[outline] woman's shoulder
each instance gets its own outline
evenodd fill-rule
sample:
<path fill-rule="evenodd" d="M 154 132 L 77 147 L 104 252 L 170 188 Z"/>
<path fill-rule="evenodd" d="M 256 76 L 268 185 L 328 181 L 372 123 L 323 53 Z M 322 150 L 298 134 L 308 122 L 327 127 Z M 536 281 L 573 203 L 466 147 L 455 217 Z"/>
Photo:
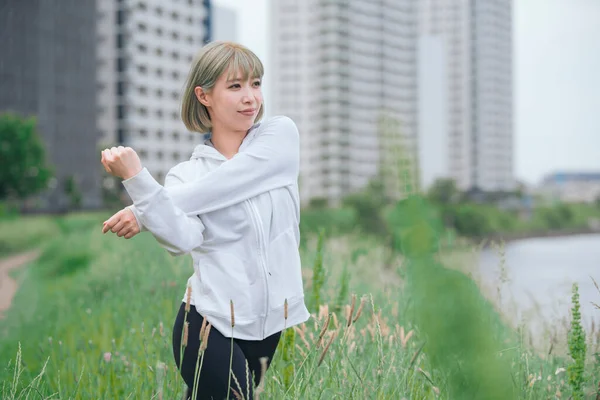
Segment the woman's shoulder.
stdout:
<path fill-rule="evenodd" d="M 268 118 L 255 125 L 257 135 L 261 135 L 261 133 L 280 134 L 283 136 L 290 136 L 297 137 L 299 134 L 298 128 L 296 124 L 293 119 L 288 116 L 284 115 L 276 115 Z"/>
<path fill-rule="evenodd" d="M 267 118 L 260 123 L 260 127 L 267 126 L 274 126 L 283 128 L 294 129 L 298 129 L 293 119 L 288 116 L 284 115 L 274 115 L 276 116 L 271 116 Z"/>

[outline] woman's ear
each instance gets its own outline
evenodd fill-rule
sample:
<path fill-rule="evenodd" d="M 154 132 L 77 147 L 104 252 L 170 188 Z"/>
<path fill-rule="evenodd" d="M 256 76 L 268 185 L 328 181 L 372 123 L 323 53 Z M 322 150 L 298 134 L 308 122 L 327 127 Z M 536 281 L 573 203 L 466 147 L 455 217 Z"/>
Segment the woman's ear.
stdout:
<path fill-rule="evenodd" d="M 208 94 L 199 86 L 194 87 L 194 92 L 199 102 L 205 106 L 208 107 L 210 106 L 210 101 Z"/>

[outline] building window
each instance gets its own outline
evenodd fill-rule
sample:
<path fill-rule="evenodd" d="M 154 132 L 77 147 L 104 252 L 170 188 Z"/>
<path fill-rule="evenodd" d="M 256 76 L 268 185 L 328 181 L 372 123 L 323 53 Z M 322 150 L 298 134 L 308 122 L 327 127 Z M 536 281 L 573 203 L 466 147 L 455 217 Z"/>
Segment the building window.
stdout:
<path fill-rule="evenodd" d="M 121 120 L 122 119 L 126 118 L 126 110 L 125 106 L 121 105 L 118 105 L 117 108 L 117 118 Z"/>
<path fill-rule="evenodd" d="M 122 81 L 118 81 L 117 84 L 117 95 L 121 96 L 125 95 L 126 90 L 125 87 L 125 83 Z"/>
<path fill-rule="evenodd" d="M 117 12 L 116 17 L 118 26 L 119 25 L 123 25 L 125 21 L 125 13 L 123 10 L 119 9 Z"/>
<path fill-rule="evenodd" d="M 126 67 L 126 62 L 124 58 L 120 57 L 118 58 L 117 59 L 117 70 L 118 72 L 122 72 L 125 71 Z"/>

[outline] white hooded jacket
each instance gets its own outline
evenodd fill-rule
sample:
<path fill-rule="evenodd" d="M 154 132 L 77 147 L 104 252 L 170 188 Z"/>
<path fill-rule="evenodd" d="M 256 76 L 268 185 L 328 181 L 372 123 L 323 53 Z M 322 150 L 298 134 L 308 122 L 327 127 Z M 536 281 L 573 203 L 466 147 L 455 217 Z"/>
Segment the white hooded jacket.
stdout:
<path fill-rule="evenodd" d="M 298 186 L 299 162 L 299 134 L 295 124 L 289 117 L 279 116 L 254 125 L 244 139 L 237 154 L 228 160 L 213 147 L 203 144 L 196 147 L 190 160 L 177 165 L 169 171 L 163 188 L 146 169 L 122 182 L 134 203 L 131 207 L 142 230 L 150 231 L 160 244 L 173 255 L 192 254 L 194 273 L 187 282 L 192 289 L 192 304 L 220 332 L 227 337 L 232 336 L 230 301 L 233 302 L 235 317 L 233 337 L 248 340 L 261 340 L 283 329 L 306 321 L 310 315 L 305 305 L 299 251 L 299 222 L 300 212 Z"/>

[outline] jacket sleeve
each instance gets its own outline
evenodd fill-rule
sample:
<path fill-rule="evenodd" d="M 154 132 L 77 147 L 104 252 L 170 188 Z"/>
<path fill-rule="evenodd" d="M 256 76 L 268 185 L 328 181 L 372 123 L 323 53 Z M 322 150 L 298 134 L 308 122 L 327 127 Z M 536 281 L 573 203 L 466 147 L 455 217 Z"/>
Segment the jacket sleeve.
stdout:
<path fill-rule="evenodd" d="M 153 179 L 145 168 L 135 176 L 122 182 L 131 196 L 139 197 L 149 190 L 153 190 L 162 197 L 170 198 L 175 205 L 189 216 L 202 214 L 225 208 L 274 189 L 296 184 L 299 172 L 299 134 L 295 123 L 288 117 L 281 116 L 271 118 L 260 126 L 255 137 L 233 157 L 199 179 L 167 188 L 157 187 L 152 184 Z"/>
<path fill-rule="evenodd" d="M 133 205 L 129 207 L 133 212 L 141 229 L 150 231 L 160 245 L 175 256 L 187 254 L 204 243 L 203 232 L 205 228 L 198 215 L 188 215 L 178 208 L 161 185 L 146 171 L 145 191 L 134 191 L 129 193 L 133 201 Z M 177 172 L 177 166 L 170 170 L 165 179 L 165 187 L 171 188 L 183 184 L 183 180 Z"/>

